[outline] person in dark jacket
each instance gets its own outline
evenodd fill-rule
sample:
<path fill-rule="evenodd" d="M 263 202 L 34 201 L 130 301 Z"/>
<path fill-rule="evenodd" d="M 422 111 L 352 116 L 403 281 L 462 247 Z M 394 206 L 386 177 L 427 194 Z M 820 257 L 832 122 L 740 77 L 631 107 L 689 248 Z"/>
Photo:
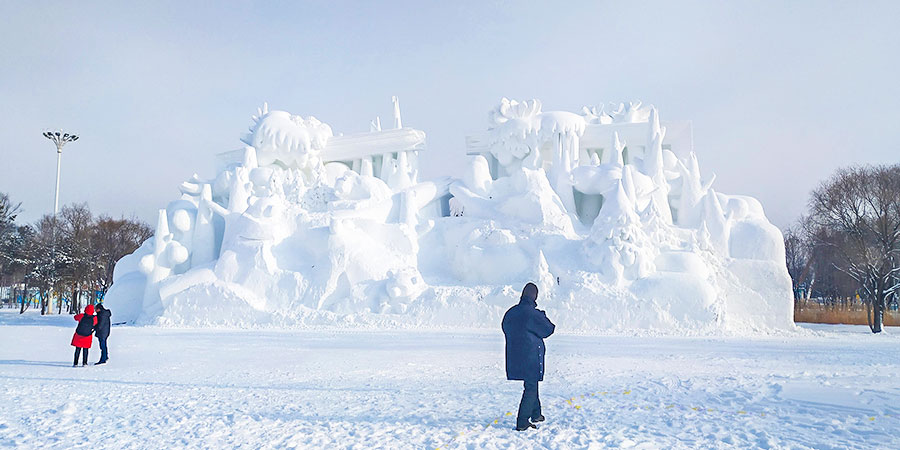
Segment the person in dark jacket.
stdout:
<path fill-rule="evenodd" d="M 541 410 L 538 389 L 538 382 L 543 381 L 545 349 L 543 339 L 548 337 L 555 331 L 555 326 L 547 317 L 544 311 L 536 309 L 536 301 L 538 294 L 537 286 L 532 283 L 527 283 L 522 292 L 519 303 L 508 310 L 503 317 L 502 326 L 506 342 L 506 371 L 508 380 L 523 380 L 524 390 L 518 410 L 516 430 L 520 431 L 537 427 L 531 422 L 540 422 L 544 420 Z"/>
<path fill-rule="evenodd" d="M 95 365 L 105 364 L 108 359 L 107 337 L 109 337 L 111 325 L 111 312 L 101 304 L 97 304 L 97 322 L 94 328 L 101 352 L 100 360 Z"/>
<path fill-rule="evenodd" d="M 74 318 L 78 323 L 77 327 L 73 336 L 71 343 L 75 348 L 74 360 L 73 367 L 77 367 L 80 353 L 83 349 L 83 365 L 86 366 L 88 359 L 88 352 L 92 344 L 92 336 L 94 327 L 97 323 L 97 319 L 94 315 L 94 305 L 86 305 L 83 314 L 74 315 Z"/>

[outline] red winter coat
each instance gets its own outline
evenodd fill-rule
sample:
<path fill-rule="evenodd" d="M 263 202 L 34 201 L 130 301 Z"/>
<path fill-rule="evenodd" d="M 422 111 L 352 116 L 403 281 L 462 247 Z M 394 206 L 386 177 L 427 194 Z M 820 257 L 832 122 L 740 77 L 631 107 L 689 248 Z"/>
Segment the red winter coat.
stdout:
<path fill-rule="evenodd" d="M 97 318 L 93 315 L 94 311 L 93 305 L 87 305 L 84 310 L 84 314 L 79 314 L 74 316 L 74 320 L 80 324 L 81 324 L 83 318 L 84 319 L 90 322 L 92 318 L 91 328 L 87 335 L 83 335 L 79 334 L 77 329 L 73 336 L 71 344 L 73 346 L 81 348 L 91 348 L 93 328 L 97 323 Z"/>

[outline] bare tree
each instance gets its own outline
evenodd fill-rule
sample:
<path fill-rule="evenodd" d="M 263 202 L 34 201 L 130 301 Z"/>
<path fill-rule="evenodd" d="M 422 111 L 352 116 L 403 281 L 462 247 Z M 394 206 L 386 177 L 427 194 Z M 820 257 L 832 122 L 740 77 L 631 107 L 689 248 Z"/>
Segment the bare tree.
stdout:
<path fill-rule="evenodd" d="M 25 251 L 29 263 L 29 267 L 25 274 L 25 283 L 38 288 L 41 302 L 41 315 L 51 313 L 49 298 L 52 291 L 59 292 L 61 287 L 61 279 L 60 275 L 66 259 L 64 249 L 59 249 L 55 244 L 56 237 L 59 233 L 58 228 L 58 223 L 55 217 L 51 215 L 45 215 L 34 225 L 34 233 L 28 242 Z"/>
<path fill-rule="evenodd" d="M 69 314 L 77 314 L 81 309 L 80 293 L 91 283 L 94 273 L 99 269 L 92 250 L 92 237 L 94 225 L 94 219 L 87 203 L 66 205 L 60 213 L 60 227 L 61 235 L 57 241 L 57 248 L 60 262 L 64 263 L 62 277 L 67 285 L 70 293 Z"/>
<path fill-rule="evenodd" d="M 814 231 L 809 234 L 820 245 L 826 246 L 834 250 L 836 257 L 832 264 L 855 281 L 871 306 L 870 327 L 873 333 L 881 332 L 886 301 L 894 296 L 900 288 L 898 277 L 900 273 L 900 164 L 889 166 L 868 166 L 842 169 L 813 191 L 810 203 L 809 229 Z"/>
<path fill-rule="evenodd" d="M 810 270 L 812 261 L 809 257 L 807 244 L 804 240 L 802 234 L 792 227 L 785 230 L 784 235 L 785 254 L 788 271 L 793 283 L 794 299 L 798 300 L 802 298 L 800 292 L 801 288 L 806 288 L 808 293 L 809 286 L 805 286 Z"/>
<path fill-rule="evenodd" d="M 100 294 L 104 295 L 112 283 L 115 264 L 123 257 L 134 252 L 141 244 L 152 236 L 154 232 L 149 225 L 136 219 L 114 219 L 102 215 L 95 223 L 92 237 L 94 253 L 100 267 L 95 273 L 95 284 Z"/>
<path fill-rule="evenodd" d="M 15 239 L 16 227 L 15 220 L 21 204 L 13 204 L 6 193 L 0 192 L 0 274 L 5 273 L 6 266 L 12 262 L 10 253 L 14 242 L 9 241 Z"/>
<path fill-rule="evenodd" d="M 20 314 L 24 312 L 30 304 L 28 300 L 28 285 L 25 276 L 33 267 L 32 257 L 28 251 L 30 242 L 33 238 L 34 230 L 28 225 L 16 227 L 13 232 L 7 234 L 6 239 L 0 242 L 0 257 L 4 262 L 0 278 L 5 286 L 12 285 L 12 298 L 17 298 L 16 285 L 20 280 L 25 283 L 20 308 Z"/>

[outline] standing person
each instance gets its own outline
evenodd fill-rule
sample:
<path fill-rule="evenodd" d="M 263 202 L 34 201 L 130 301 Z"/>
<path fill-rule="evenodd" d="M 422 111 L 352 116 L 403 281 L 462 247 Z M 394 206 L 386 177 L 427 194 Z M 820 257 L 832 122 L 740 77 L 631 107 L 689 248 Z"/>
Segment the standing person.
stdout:
<path fill-rule="evenodd" d="M 78 323 L 70 345 L 75 346 L 74 362 L 72 367 L 77 367 L 80 352 L 83 350 L 83 366 L 87 366 L 88 356 L 88 351 L 92 344 L 92 336 L 94 327 L 97 323 L 97 319 L 94 315 L 94 305 L 86 305 L 83 314 L 79 314 L 73 317 Z"/>
<path fill-rule="evenodd" d="M 543 381 L 545 349 L 543 339 L 548 337 L 555 331 L 555 326 L 547 317 L 544 311 L 536 309 L 537 286 L 529 281 L 523 289 L 519 303 L 510 308 L 503 317 L 502 326 L 506 342 L 506 371 L 508 380 L 523 380 L 524 390 L 518 410 L 516 430 L 521 431 L 531 428 L 537 428 L 533 422 L 540 422 L 544 420 L 541 410 L 538 389 L 538 382 Z"/>
<path fill-rule="evenodd" d="M 105 364 L 108 359 L 107 337 L 109 337 L 111 325 L 111 314 L 110 310 L 105 308 L 102 303 L 97 305 L 97 317 L 96 324 L 94 327 L 95 332 L 101 352 L 100 360 L 95 365 Z"/>

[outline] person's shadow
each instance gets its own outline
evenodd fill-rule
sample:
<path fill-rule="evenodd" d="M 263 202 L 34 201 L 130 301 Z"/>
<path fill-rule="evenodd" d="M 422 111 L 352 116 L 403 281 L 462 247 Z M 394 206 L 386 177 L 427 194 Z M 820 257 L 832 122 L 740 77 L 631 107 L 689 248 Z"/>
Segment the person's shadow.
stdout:
<path fill-rule="evenodd" d="M 17 360 L 0 360 L 0 365 L 15 365 L 38 366 L 63 367 L 69 367 L 72 365 L 63 362 L 45 361 L 39 361 Z"/>

